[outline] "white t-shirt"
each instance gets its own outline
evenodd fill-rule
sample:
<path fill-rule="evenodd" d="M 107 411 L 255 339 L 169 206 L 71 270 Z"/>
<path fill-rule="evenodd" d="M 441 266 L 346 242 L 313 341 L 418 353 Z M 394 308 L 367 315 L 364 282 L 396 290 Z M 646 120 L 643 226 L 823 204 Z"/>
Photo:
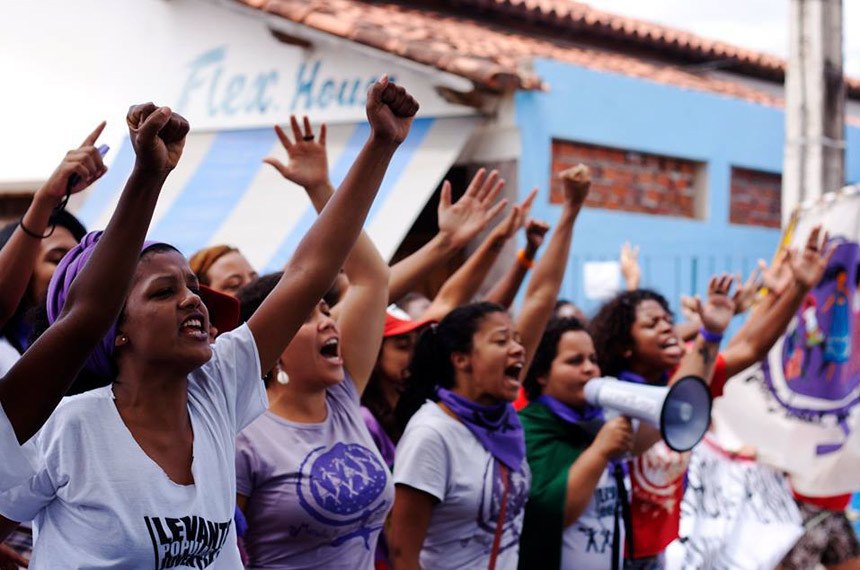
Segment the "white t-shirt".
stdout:
<path fill-rule="evenodd" d="M 188 408 L 194 434 L 192 471 L 195 484 L 184 486 L 172 482 L 161 468 L 143 452 L 117 412 L 111 385 L 65 399 L 34 440 L 43 464 L 35 475 L 24 484 L 0 496 L 0 514 L 12 520 L 35 520 L 36 539 L 30 568 L 137 568 L 154 569 L 185 567 L 219 569 L 241 568 L 233 521 L 235 505 L 234 449 L 236 433 L 265 410 L 267 399 L 261 376 L 256 344 L 247 325 L 219 337 L 214 346 L 212 359 L 188 377 Z"/>
<path fill-rule="evenodd" d="M 4 338 L 0 338 L 0 377 L 6 374 L 11 368 L 20 358 L 20 353 Z"/>
<path fill-rule="evenodd" d="M 18 442 L 13 429 L 4 411 L 0 405 L 0 493 L 21 483 L 35 473 L 34 465 L 37 461 L 35 455 L 35 450 L 29 445 L 21 446 Z M 21 356 L 18 352 L 5 338 L 0 338 L 0 378 L 5 375 Z"/>
<path fill-rule="evenodd" d="M 402 484 L 428 493 L 440 501 L 434 507 L 420 556 L 421 567 L 429 569 L 487 569 L 490 558 L 503 491 L 503 484 L 499 464 L 463 424 L 445 413 L 436 403 L 426 402 L 411 419 L 398 445 L 394 470 L 395 484 Z M 531 479 L 531 473 L 525 460 L 519 470 L 510 474 L 506 515 L 496 566 L 497 570 L 515 570 L 518 564 L 519 542 Z"/>
<path fill-rule="evenodd" d="M 612 567 L 612 550 L 615 520 L 615 507 L 620 499 L 611 465 L 604 472 L 586 509 L 578 519 L 564 530 L 561 568 L 567 570 L 606 570 Z M 620 545 L 619 560 L 623 560 L 624 550 L 624 524 L 619 512 Z M 619 562 L 619 567 L 624 566 Z"/>
<path fill-rule="evenodd" d="M 0 493 L 19 485 L 35 474 L 35 466 L 38 462 L 35 451 L 31 445 L 20 446 L 11 424 L 1 405 L 0 407 Z"/>

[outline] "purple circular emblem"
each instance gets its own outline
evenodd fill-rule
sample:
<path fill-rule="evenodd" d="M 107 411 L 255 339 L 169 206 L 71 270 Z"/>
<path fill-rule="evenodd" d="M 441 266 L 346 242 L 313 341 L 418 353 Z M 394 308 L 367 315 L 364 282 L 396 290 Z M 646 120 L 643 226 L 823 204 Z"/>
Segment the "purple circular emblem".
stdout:
<path fill-rule="evenodd" d="M 300 502 L 305 510 L 321 523 L 332 525 L 347 525 L 366 520 L 372 513 L 385 506 L 376 504 L 385 489 L 389 475 L 388 469 L 374 452 L 359 444 L 338 443 L 329 448 L 319 447 L 310 452 L 302 463 L 297 488 Z"/>

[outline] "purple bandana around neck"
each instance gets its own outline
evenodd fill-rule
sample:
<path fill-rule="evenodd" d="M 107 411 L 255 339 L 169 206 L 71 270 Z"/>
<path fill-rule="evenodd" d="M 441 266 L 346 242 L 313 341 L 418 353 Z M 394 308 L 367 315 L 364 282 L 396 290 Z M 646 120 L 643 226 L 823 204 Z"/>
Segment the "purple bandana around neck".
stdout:
<path fill-rule="evenodd" d="M 74 280 L 83 269 L 95 250 L 96 245 L 104 233 L 96 230 L 85 235 L 79 244 L 67 252 L 58 265 L 49 283 L 46 302 L 47 315 L 49 324 L 53 324 L 60 316 L 68 296 L 69 291 Z M 112 379 L 116 373 L 112 358 L 116 334 L 116 323 L 114 323 L 90 355 L 86 363 L 85 368 L 103 378 Z M 141 253 L 153 246 L 163 242 L 145 241 L 142 248 Z"/>
<path fill-rule="evenodd" d="M 604 420 L 603 409 L 588 404 L 582 412 L 571 407 L 551 396 L 545 395 L 540 395 L 535 401 L 544 405 L 556 416 L 570 424 L 575 424 L 597 420 Z"/>
<path fill-rule="evenodd" d="M 443 388 L 437 388 L 437 394 L 440 399 L 464 424 L 492 456 L 513 471 L 519 471 L 525 458 L 525 443 L 523 427 L 516 412 L 510 402 L 491 406 L 481 405 Z"/>

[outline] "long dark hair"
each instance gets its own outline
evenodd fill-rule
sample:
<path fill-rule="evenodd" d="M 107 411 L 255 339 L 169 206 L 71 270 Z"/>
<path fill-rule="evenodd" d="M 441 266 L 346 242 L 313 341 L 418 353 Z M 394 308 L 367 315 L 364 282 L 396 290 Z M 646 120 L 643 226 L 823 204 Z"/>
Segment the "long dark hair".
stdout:
<path fill-rule="evenodd" d="M 577 331 L 587 332 L 585 326 L 578 318 L 558 318 L 551 320 L 548 324 L 537 348 L 533 359 L 523 383 L 528 399 L 533 400 L 539 397 L 544 389 L 537 380 L 549 374 L 552 364 L 558 353 L 558 346 L 562 337 L 566 332 Z"/>
<path fill-rule="evenodd" d="M 427 399 L 437 400 L 436 387 L 450 388 L 454 386 L 455 376 L 451 356 L 455 353 L 469 353 L 472 349 L 473 336 L 489 313 L 506 312 L 502 306 L 488 302 L 479 302 L 458 307 L 452 311 L 436 325 L 428 328 L 420 335 L 410 367 L 410 375 L 405 392 L 401 396 L 395 411 L 398 430 L 402 432 L 409 420 Z"/>
<path fill-rule="evenodd" d="M 369 410 L 379 423 L 383 430 L 393 441 L 397 441 L 401 433 L 395 414 L 395 411 L 389 403 L 382 390 L 382 373 L 379 367 L 379 364 L 385 343 L 397 337 L 383 338 L 383 344 L 377 357 L 377 364 L 371 373 L 366 387 L 361 397 L 361 404 Z"/>
<path fill-rule="evenodd" d="M 657 302 L 668 314 L 672 314 L 667 300 L 657 292 L 645 289 L 621 292 L 601 307 L 597 314 L 590 322 L 589 331 L 593 339 L 601 373 L 610 376 L 618 376 L 621 372 L 630 369 L 630 358 L 624 354 L 633 349 L 634 344 L 632 329 L 636 319 L 636 309 L 642 301 L 651 300 Z"/>

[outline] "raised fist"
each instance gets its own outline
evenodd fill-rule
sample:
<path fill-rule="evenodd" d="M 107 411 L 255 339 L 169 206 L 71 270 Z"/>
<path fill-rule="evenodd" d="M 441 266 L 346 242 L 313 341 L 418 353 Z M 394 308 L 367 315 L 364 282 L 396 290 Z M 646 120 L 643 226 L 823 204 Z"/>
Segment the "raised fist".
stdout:
<path fill-rule="evenodd" d="M 590 172 L 587 166 L 583 164 L 578 164 L 559 173 L 559 177 L 563 183 L 565 199 L 568 205 L 577 207 L 582 205 L 586 199 L 591 185 Z"/>
<path fill-rule="evenodd" d="M 419 108 L 418 102 L 402 87 L 390 82 L 387 75 L 383 75 L 370 89 L 368 93 L 366 109 L 367 117 L 372 129 L 373 137 L 378 140 L 399 144 L 404 141 L 409 132 L 413 119 Z"/>
<path fill-rule="evenodd" d="M 137 166 L 152 172 L 167 172 L 175 168 L 181 156 L 187 134 L 190 128 L 188 121 L 180 115 L 171 111 L 168 107 L 156 107 L 152 102 L 130 107 L 126 118 L 133 147 L 137 156 Z"/>

